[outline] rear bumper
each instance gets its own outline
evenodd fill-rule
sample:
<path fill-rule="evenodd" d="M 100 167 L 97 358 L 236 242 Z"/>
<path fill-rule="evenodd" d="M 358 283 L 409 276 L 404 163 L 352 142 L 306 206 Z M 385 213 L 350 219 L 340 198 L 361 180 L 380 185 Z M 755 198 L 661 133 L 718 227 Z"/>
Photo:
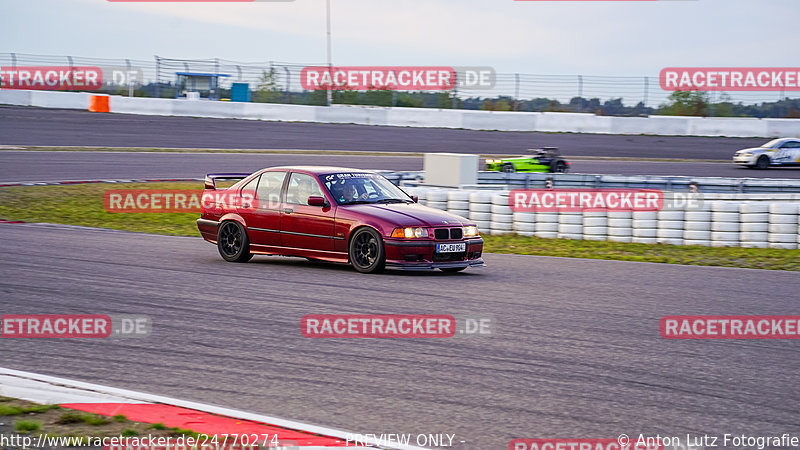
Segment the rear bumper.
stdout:
<path fill-rule="evenodd" d="M 434 241 L 393 240 L 385 239 L 386 261 L 387 267 L 411 270 L 426 270 L 442 268 L 480 267 L 486 265 L 482 259 L 483 239 L 478 237 L 460 240 Z M 436 253 L 436 243 L 465 243 L 465 251 L 456 253 Z"/>
<path fill-rule="evenodd" d="M 215 244 L 217 240 L 219 222 L 212 220 L 200 218 L 196 221 L 198 229 L 204 239 Z"/>

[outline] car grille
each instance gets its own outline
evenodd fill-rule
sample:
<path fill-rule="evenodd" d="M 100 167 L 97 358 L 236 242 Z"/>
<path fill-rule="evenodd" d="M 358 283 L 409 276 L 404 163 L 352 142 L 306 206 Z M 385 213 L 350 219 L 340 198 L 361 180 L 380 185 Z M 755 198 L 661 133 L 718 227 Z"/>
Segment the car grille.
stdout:
<path fill-rule="evenodd" d="M 438 228 L 434 229 L 434 235 L 435 239 L 439 240 L 458 239 L 462 239 L 463 235 L 463 229 L 459 227 L 457 228 Z"/>

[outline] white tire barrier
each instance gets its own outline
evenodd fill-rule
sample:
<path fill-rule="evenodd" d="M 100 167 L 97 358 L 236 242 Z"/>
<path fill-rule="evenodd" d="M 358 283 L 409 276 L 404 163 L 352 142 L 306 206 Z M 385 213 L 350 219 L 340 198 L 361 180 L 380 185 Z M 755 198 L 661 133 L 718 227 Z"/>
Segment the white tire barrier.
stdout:
<path fill-rule="evenodd" d="M 453 200 L 448 200 L 447 205 L 448 203 L 448 210 L 469 210 L 469 201 Z"/>
<path fill-rule="evenodd" d="M 513 230 L 522 234 L 522 232 L 528 232 L 532 233 L 535 232 L 535 223 L 515 222 L 513 225 Z"/>
<path fill-rule="evenodd" d="M 787 203 L 771 203 L 769 209 L 768 246 L 772 248 L 785 249 L 797 249 L 800 238 L 798 237 L 799 229 L 798 212 L 800 212 L 800 208 L 797 203 Z"/>
<path fill-rule="evenodd" d="M 491 207 L 491 212 L 494 214 L 511 215 L 512 211 L 510 207 L 505 205 L 500 205 L 492 204 Z"/>
<path fill-rule="evenodd" d="M 608 226 L 611 228 L 631 228 L 633 219 L 629 218 L 614 218 L 608 217 Z"/>
<path fill-rule="evenodd" d="M 530 223 L 534 223 L 536 215 L 535 213 L 521 212 L 513 212 L 513 218 L 514 222 Z"/>
<path fill-rule="evenodd" d="M 469 211 L 469 219 L 475 221 L 491 221 L 492 214 L 489 212 L 481 212 Z"/>
<path fill-rule="evenodd" d="M 456 214 L 476 224 L 481 232 L 488 235 L 513 233 L 528 236 L 622 242 L 659 243 L 676 245 L 737 246 L 752 248 L 776 248 L 797 249 L 800 244 L 800 205 L 795 198 L 765 200 L 756 196 L 724 196 L 707 193 L 706 198 L 723 199 L 697 203 L 686 210 L 636 211 L 534 212 L 514 212 L 508 205 L 508 191 L 492 191 L 488 192 L 418 187 L 403 187 L 408 194 L 418 196 L 420 204 Z"/>
<path fill-rule="evenodd" d="M 427 201 L 440 202 L 444 202 L 446 203 L 448 199 L 448 195 L 447 191 L 443 190 L 429 190 L 426 197 Z"/>
<path fill-rule="evenodd" d="M 471 211 L 478 212 L 491 212 L 491 207 L 492 207 L 491 203 L 476 203 L 470 202 L 469 206 L 469 210 Z"/>

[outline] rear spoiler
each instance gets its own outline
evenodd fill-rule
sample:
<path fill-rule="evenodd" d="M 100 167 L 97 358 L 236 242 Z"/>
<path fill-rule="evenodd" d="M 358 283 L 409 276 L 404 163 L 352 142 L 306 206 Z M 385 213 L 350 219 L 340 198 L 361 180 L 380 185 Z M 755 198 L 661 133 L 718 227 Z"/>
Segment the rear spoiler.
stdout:
<path fill-rule="evenodd" d="M 217 173 L 215 174 L 207 174 L 204 181 L 205 189 L 213 190 L 216 189 L 216 180 L 238 180 L 243 179 L 251 175 L 250 173 Z"/>

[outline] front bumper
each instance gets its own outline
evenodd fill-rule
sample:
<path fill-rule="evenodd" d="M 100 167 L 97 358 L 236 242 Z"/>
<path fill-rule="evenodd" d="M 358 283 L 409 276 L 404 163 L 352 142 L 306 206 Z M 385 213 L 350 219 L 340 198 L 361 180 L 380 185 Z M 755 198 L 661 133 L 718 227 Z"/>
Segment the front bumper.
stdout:
<path fill-rule="evenodd" d="M 433 240 L 403 240 L 385 239 L 386 263 L 387 267 L 411 270 L 427 270 L 441 268 L 480 267 L 486 265 L 481 257 L 483 250 L 483 238 L 477 237 L 458 240 L 437 241 Z M 462 243 L 466 243 L 464 252 L 440 253 L 435 252 L 437 243 Z"/>
<path fill-rule="evenodd" d="M 738 155 L 734 156 L 733 161 L 735 164 L 744 165 L 755 165 L 756 160 L 757 156 L 743 156 Z"/>

